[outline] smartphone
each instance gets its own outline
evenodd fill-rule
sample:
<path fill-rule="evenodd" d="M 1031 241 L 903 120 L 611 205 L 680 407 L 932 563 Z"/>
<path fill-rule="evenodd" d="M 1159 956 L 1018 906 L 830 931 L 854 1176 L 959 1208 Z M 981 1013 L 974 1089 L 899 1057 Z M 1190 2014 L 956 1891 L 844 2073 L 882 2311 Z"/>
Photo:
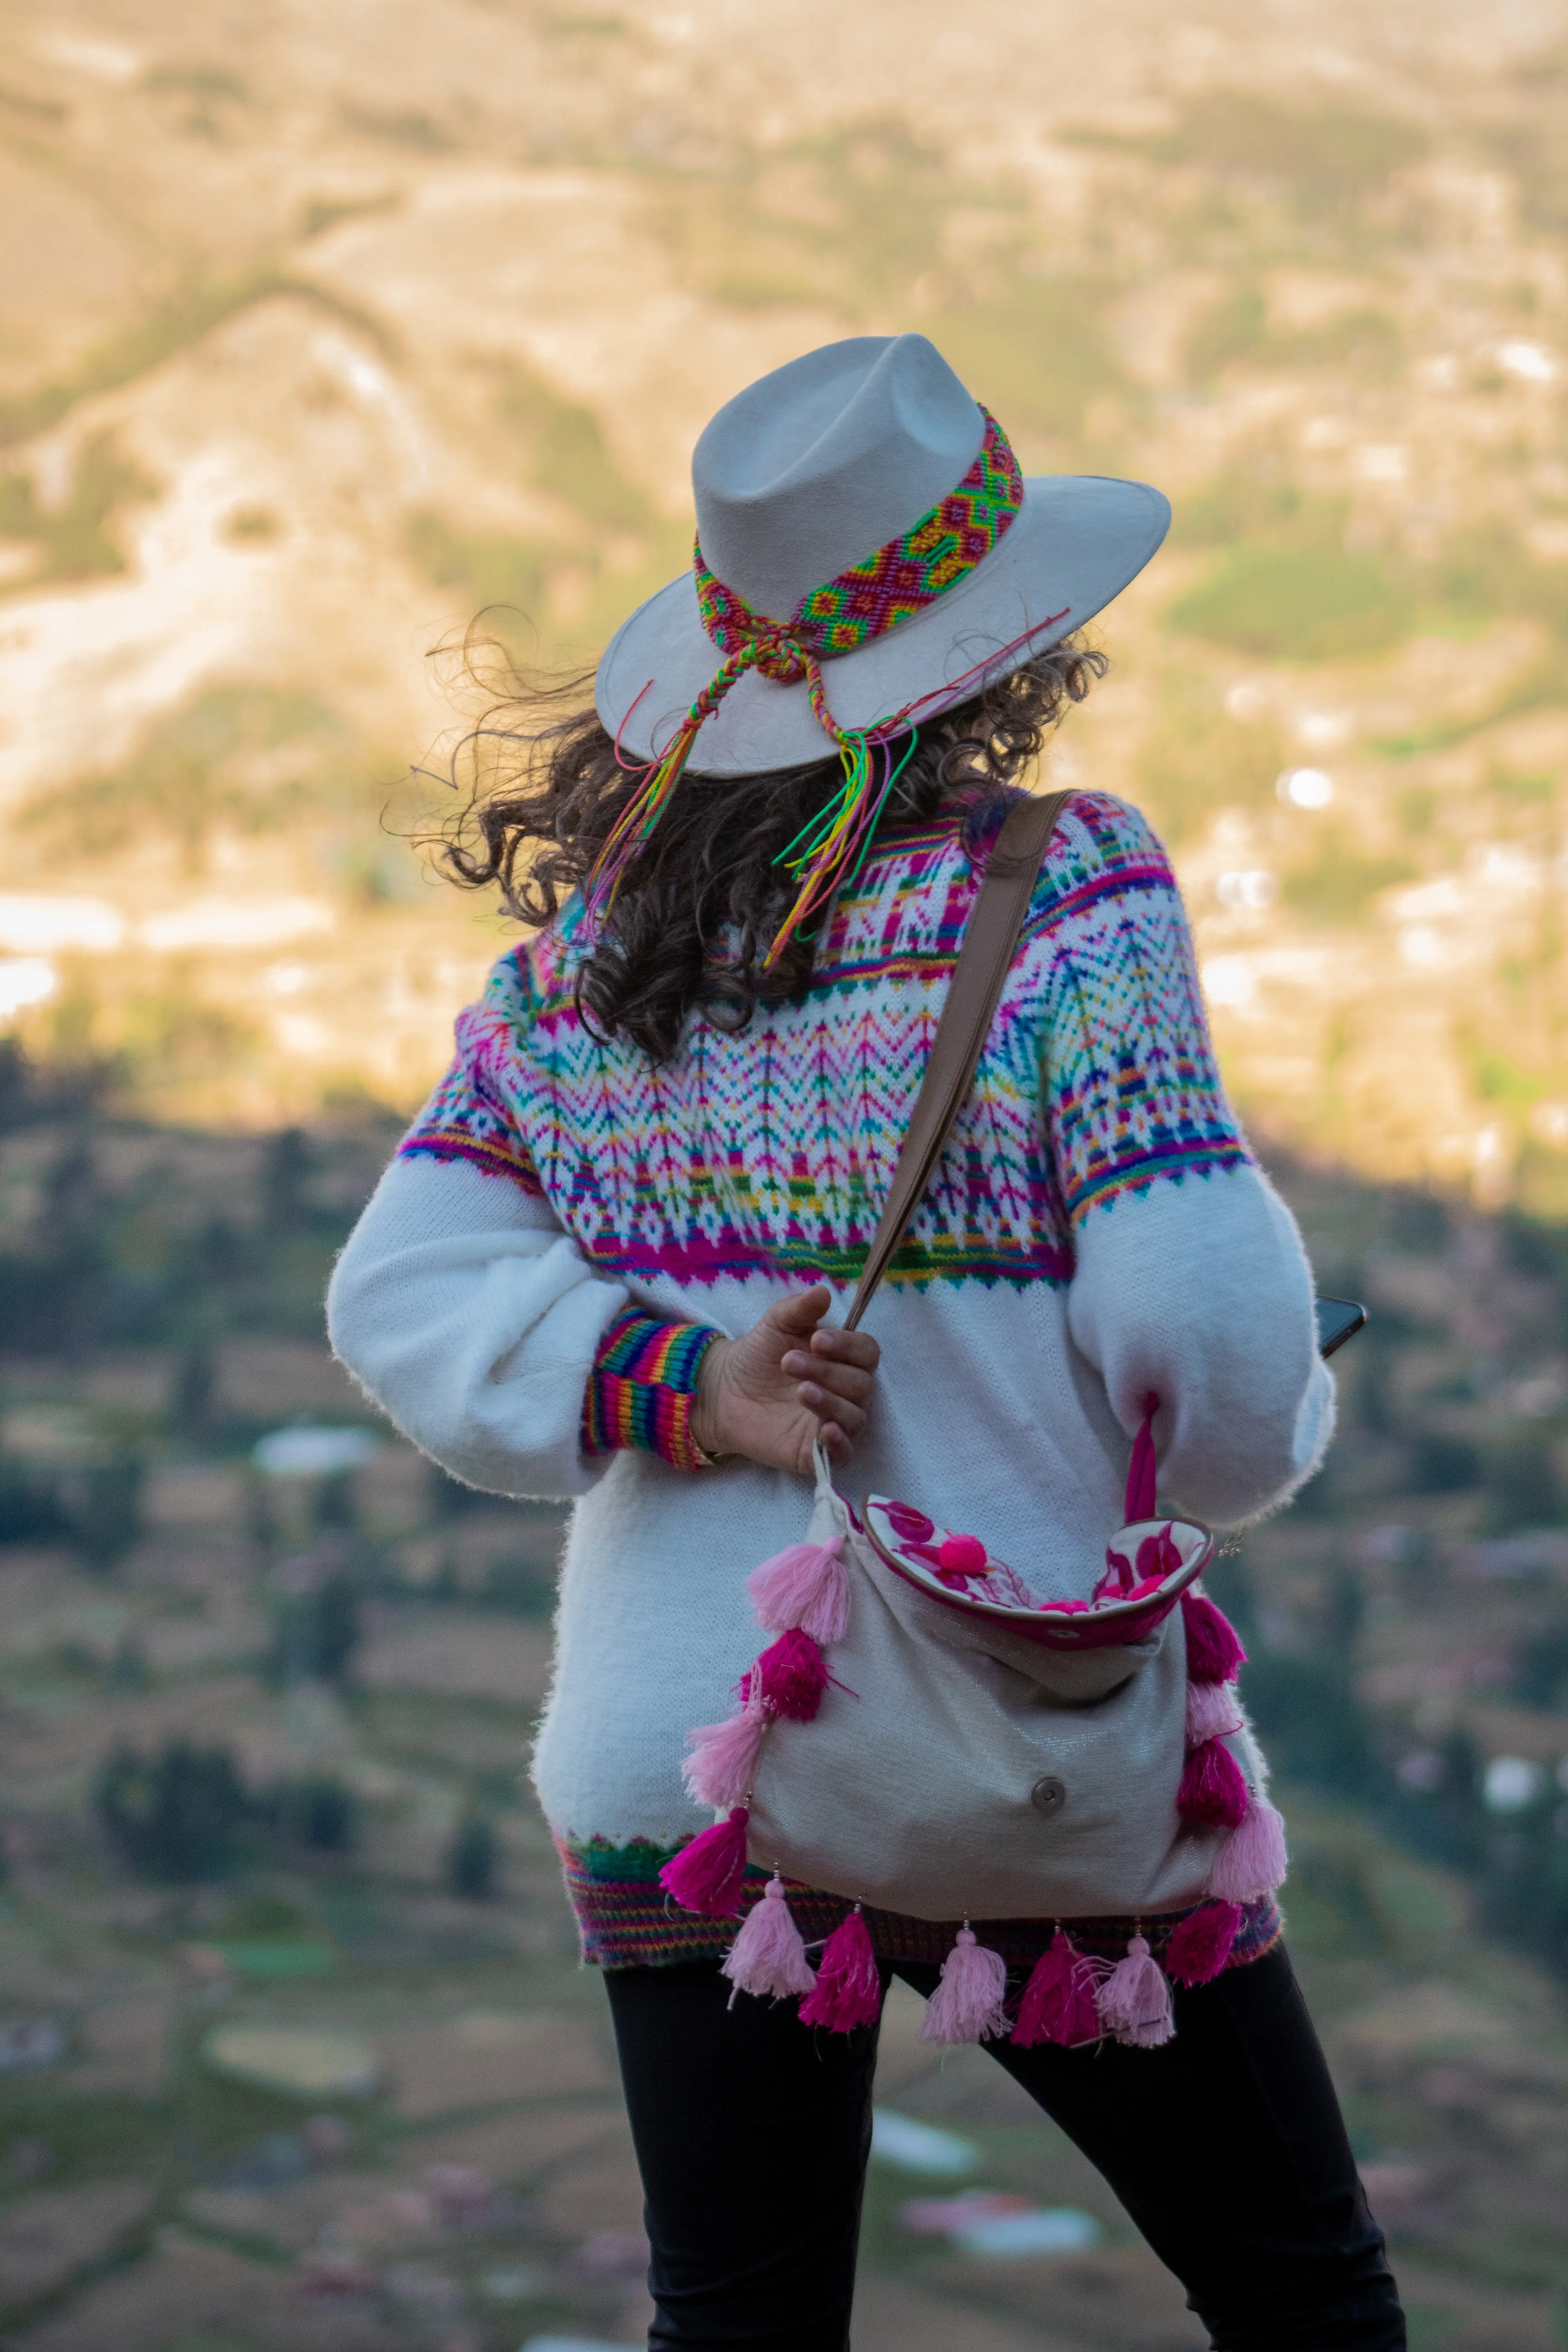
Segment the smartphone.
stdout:
<path fill-rule="evenodd" d="M 1331 1297 L 1319 1297 L 1315 1307 L 1317 1335 L 1321 1357 L 1330 1357 L 1367 1324 L 1366 1307 L 1356 1302 Z"/>

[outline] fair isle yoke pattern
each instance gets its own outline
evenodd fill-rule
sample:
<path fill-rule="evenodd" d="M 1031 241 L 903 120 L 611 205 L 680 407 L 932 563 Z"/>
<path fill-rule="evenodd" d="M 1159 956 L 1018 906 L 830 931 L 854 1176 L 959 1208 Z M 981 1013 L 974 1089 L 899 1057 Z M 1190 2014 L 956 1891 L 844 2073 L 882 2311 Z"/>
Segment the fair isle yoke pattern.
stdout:
<path fill-rule="evenodd" d="M 612 1277 L 701 1286 L 725 1277 L 854 1284 L 887 1193 L 981 871 L 964 852 L 957 818 L 880 844 L 832 915 L 805 999 L 759 1013 L 744 1037 L 730 1038 L 698 1020 L 673 1064 L 654 1069 L 630 1043 L 593 1038 L 573 1003 L 578 909 L 501 958 L 480 1001 L 458 1018 L 456 1061 L 403 1143 L 405 1154 L 466 1159 L 543 1193 L 595 1267 Z M 1124 1193 L 1238 1165 L 1250 1157 L 1219 1084 L 1175 881 L 1163 850 L 1140 814 L 1108 795 L 1076 794 L 1058 826 L 969 1100 L 888 1278 L 895 1284 L 1068 1282 L 1074 1272 L 1073 1227 Z"/>

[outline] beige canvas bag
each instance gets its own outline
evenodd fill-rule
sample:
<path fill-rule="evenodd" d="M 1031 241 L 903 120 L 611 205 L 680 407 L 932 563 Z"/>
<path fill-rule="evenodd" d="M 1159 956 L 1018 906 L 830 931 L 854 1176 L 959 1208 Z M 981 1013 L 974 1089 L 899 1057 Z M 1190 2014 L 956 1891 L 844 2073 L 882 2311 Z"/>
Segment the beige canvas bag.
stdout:
<path fill-rule="evenodd" d="M 743 1910 L 747 1859 L 775 1873 L 726 1965 L 744 1990 L 806 1990 L 824 2023 L 843 2023 L 821 1991 L 837 1936 L 816 1978 L 783 1948 L 788 1925 L 784 1877 L 888 1911 L 935 1921 L 1155 1914 L 1204 1903 L 1234 1935 L 1241 1906 L 1280 1883 L 1283 1838 L 1233 1685 L 1242 1651 L 1219 1612 L 1195 1587 L 1214 1544 L 1205 1528 L 1155 1515 L 1151 1397 L 1130 1468 L 1126 1526 L 1110 1538 L 1105 1563 L 1085 1561 L 1082 1596 L 1046 1603 L 975 1535 L 946 1529 L 934 1520 L 935 1496 L 843 1498 L 818 1448 L 815 1507 L 802 1540 L 754 1571 L 748 1583 L 761 1626 L 776 1636 L 743 1681 L 739 1713 L 690 1734 L 688 1786 L 723 1816 L 665 1866 L 664 1885 L 686 1907 L 727 1916 Z M 988 860 L 884 1212 L 846 1323 L 858 1324 L 914 1212 L 969 1089 L 1065 793 L 1013 804 Z M 965 1927 L 949 1967 L 973 1977 L 975 1943 Z"/>

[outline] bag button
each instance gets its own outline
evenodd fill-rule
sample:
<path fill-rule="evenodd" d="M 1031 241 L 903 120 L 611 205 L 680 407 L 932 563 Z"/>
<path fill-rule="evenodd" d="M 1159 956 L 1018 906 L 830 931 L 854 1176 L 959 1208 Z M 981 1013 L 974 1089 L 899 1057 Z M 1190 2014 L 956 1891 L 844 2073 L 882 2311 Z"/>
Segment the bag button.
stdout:
<path fill-rule="evenodd" d="M 1054 1776 L 1047 1776 L 1040 1779 L 1031 1790 L 1031 1801 L 1035 1809 L 1043 1815 L 1049 1816 L 1058 1811 L 1065 1801 L 1067 1792 L 1064 1781 Z"/>

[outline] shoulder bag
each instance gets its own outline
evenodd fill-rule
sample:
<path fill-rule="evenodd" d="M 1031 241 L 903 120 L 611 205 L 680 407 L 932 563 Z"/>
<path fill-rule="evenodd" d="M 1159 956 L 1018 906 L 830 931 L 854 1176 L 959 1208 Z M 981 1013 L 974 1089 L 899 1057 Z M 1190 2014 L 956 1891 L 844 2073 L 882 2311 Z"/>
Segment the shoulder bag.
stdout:
<path fill-rule="evenodd" d="M 773 1637 L 742 1682 L 738 1713 L 689 1735 L 688 1787 L 722 1817 L 665 1866 L 664 1885 L 685 1906 L 721 1916 L 741 1911 L 747 1859 L 774 1871 L 774 1901 L 760 1903 L 731 1958 L 746 1984 L 745 1944 L 787 1926 L 784 1878 L 888 1911 L 934 1921 L 1155 1915 L 1205 1904 L 1233 1914 L 1283 1879 L 1283 1838 L 1233 1683 L 1243 1653 L 1226 1620 L 1196 1586 L 1215 1546 L 1206 1528 L 1156 1514 L 1152 1396 L 1132 1448 L 1125 1516 L 1101 1562 L 1085 1560 L 1082 1596 L 1046 1602 L 974 1533 L 941 1525 L 939 1462 L 931 1465 L 932 1492 L 908 1500 L 867 1494 L 851 1508 L 817 1449 L 815 1506 L 803 1538 L 748 1579 L 759 1624 Z M 922 1195 L 969 1090 L 1066 794 L 1015 802 L 987 861 L 884 1211 L 846 1322 L 858 1325 Z"/>

